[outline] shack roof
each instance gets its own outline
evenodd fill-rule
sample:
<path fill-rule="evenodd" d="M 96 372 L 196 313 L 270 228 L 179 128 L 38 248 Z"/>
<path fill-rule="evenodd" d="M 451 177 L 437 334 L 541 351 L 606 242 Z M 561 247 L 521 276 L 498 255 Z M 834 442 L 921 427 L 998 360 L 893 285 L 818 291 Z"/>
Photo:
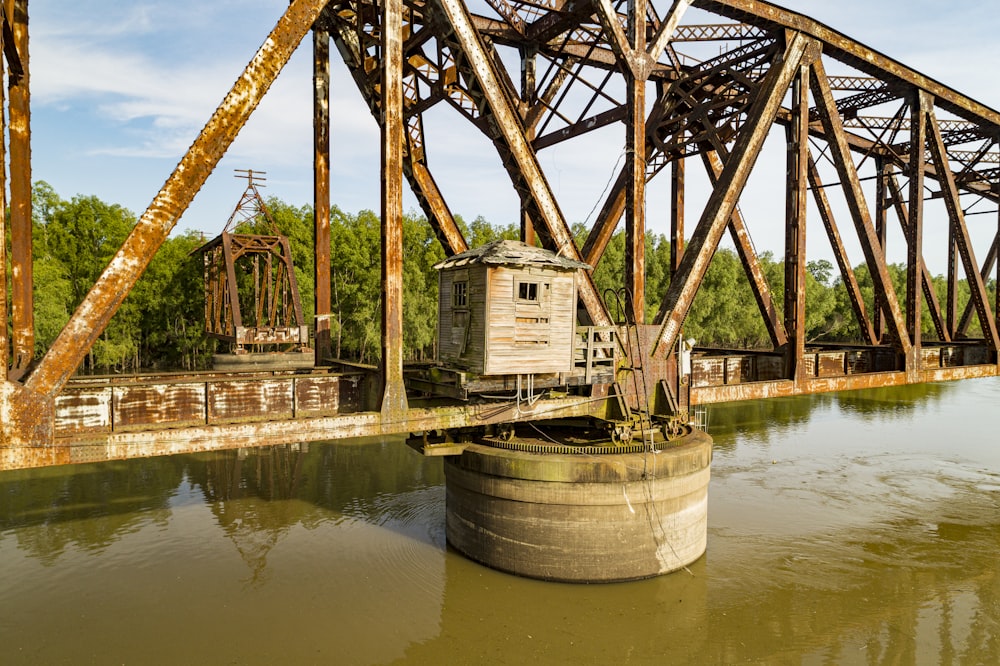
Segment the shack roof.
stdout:
<path fill-rule="evenodd" d="M 440 270 L 460 267 L 475 264 L 501 265 L 541 266 L 561 270 L 591 269 L 588 264 L 558 255 L 548 250 L 513 240 L 497 240 L 480 247 L 455 255 L 436 264 L 434 268 Z"/>

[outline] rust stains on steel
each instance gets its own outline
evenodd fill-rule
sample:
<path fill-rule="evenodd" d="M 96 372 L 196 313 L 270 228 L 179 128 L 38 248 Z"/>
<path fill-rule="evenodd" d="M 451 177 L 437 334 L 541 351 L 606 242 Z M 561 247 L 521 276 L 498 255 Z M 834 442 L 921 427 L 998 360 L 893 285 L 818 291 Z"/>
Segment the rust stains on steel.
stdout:
<path fill-rule="evenodd" d="M 800 31 L 823 42 L 824 52 L 875 77 L 923 89 L 935 97 L 944 108 L 970 120 L 989 122 L 995 126 L 1000 126 L 1000 113 L 878 52 L 851 39 L 843 34 L 808 17 L 761 0 L 695 0 L 694 6 L 740 21 L 760 27 L 787 28 Z"/>
<path fill-rule="evenodd" d="M 801 62 L 814 45 L 800 34 L 792 34 L 784 54 L 771 66 L 762 84 L 760 92 L 749 113 L 744 131 L 740 133 L 680 263 L 675 279 L 671 282 L 657 317 L 657 322 L 662 322 L 659 336 L 661 344 L 668 350 L 672 349 L 723 232 L 726 227 L 766 137 L 768 129 L 774 120 Z"/>
<path fill-rule="evenodd" d="M 330 323 L 331 307 L 330 204 L 330 113 L 329 109 L 330 93 L 330 36 L 328 27 L 316 25 L 313 30 L 313 119 L 314 141 L 314 264 L 315 362 L 322 365 L 332 352 L 331 328 Z"/>
<path fill-rule="evenodd" d="M 396 419 L 383 418 L 379 412 L 357 412 L 327 415 L 310 414 L 297 418 L 249 421 L 235 417 L 220 420 L 208 425 L 147 429 L 126 428 L 121 431 L 82 430 L 57 439 L 49 446 L 0 448 L 0 470 L 166 455 L 309 441 L 324 441 L 391 434 L 407 434 L 411 432 L 442 430 L 546 418 L 574 418 L 604 415 L 604 401 L 582 396 L 540 400 L 528 411 L 514 403 L 427 408 L 411 408 Z M 253 388 L 247 387 L 245 396 L 253 402 Z M 287 398 L 279 389 L 277 405 Z M 271 394 L 277 390 L 269 383 Z"/>
<path fill-rule="evenodd" d="M 9 377 L 20 380 L 34 356 L 33 275 L 31 194 L 30 111 L 28 33 L 28 0 L 4 0 L 4 36 L 5 50 L 15 58 L 9 81 L 8 99 L 10 118 L 7 127 L 9 135 L 10 183 L 10 251 L 11 269 L 12 363 Z"/>
<path fill-rule="evenodd" d="M 402 46 L 403 0 L 382 0 L 382 21 L 381 44 L 383 62 L 381 84 L 384 112 L 382 121 L 381 152 L 382 171 L 381 184 L 381 224 L 382 348 L 382 375 L 383 385 L 381 411 L 383 418 L 394 421 L 406 417 L 407 403 L 403 374 L 403 221 L 402 184 L 404 132 L 403 113 L 403 51 Z"/>
<path fill-rule="evenodd" d="M 810 378 L 797 383 L 791 380 L 764 381 L 691 388 L 691 404 L 698 404 L 767 399 L 821 393 L 906 385 L 914 382 L 909 379 L 906 372 L 875 372 L 862 374 Z M 997 366 L 993 364 L 927 369 L 919 371 L 919 382 L 939 382 L 997 376 Z"/>
<path fill-rule="evenodd" d="M 47 353 L 27 379 L 26 386 L 36 393 L 55 395 L 65 384 L 99 336 L 205 181 L 325 6 L 327 0 L 294 0 L 173 172 Z"/>

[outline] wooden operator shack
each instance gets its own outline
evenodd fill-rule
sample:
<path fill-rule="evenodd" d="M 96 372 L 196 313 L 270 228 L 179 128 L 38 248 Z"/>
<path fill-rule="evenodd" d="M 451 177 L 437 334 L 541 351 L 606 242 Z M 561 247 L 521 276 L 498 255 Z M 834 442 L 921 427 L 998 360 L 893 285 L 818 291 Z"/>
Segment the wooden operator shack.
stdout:
<path fill-rule="evenodd" d="M 590 269 L 588 265 L 518 241 L 500 240 L 446 259 L 435 266 L 439 271 L 438 361 L 441 365 L 481 376 L 560 373 L 570 373 L 574 368 L 577 296 L 575 281 L 577 270 Z"/>

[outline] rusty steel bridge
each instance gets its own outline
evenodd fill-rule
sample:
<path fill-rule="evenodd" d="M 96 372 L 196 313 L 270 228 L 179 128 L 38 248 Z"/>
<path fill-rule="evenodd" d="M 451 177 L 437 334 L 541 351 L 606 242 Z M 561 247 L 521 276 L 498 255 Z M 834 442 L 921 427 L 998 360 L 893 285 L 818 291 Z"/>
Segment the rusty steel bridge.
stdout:
<path fill-rule="evenodd" d="M 999 302 L 991 301 L 986 285 L 1000 267 L 997 259 L 1000 185 L 1000 113 L 804 15 L 758 0 L 484 0 L 476 14 L 463 0 L 293 0 L 57 338 L 45 354 L 35 354 L 33 310 L 28 0 L 2 2 L 6 108 L 0 195 L 0 265 L 9 266 L 1 299 L 0 470 L 312 440 L 390 434 L 452 432 L 525 420 L 580 416 L 612 418 L 617 404 L 646 397 L 658 413 L 682 412 L 697 404 L 997 375 Z M 463 395 L 430 400 L 408 387 L 402 344 L 402 194 L 409 186 L 448 256 L 469 249 L 431 170 L 422 117 L 442 105 L 486 135 L 500 159 L 520 202 L 523 239 L 596 267 L 620 223 L 626 228 L 624 274 L 631 331 L 625 370 L 643 368 L 642 388 L 624 396 L 609 380 L 588 382 L 534 401 L 483 402 Z M 80 378 L 76 370 L 296 48 L 311 31 L 314 59 L 315 367 L 304 371 L 218 372 Z M 330 120 L 330 43 L 344 61 L 381 131 L 382 350 L 379 368 L 361 368 L 330 359 Z M 683 324 L 720 241 L 729 232 L 771 340 L 768 350 L 697 350 L 688 371 L 680 371 L 677 353 Z M 539 159 L 539 152 L 609 125 L 623 129 L 624 160 L 582 245 L 577 243 Z M 784 185 L 784 294 L 771 291 L 738 203 L 767 138 L 785 145 L 784 171 L 771 169 L 770 180 Z M 863 339 L 857 345 L 813 345 L 805 338 L 806 229 L 827 237 Z M 671 280 L 666 293 L 648 293 L 644 279 L 647 187 L 658 175 L 671 196 Z M 925 260 L 924 219 L 947 232 L 947 299 L 938 299 Z M 580 325 L 597 329 L 616 325 L 588 273 L 577 276 Z M 896 293 L 886 260 L 887 244 L 896 236 L 906 257 L 905 293 Z M 874 308 L 866 304 L 844 240 L 861 248 L 874 289 Z M 705 169 L 711 188 L 704 202 L 684 201 L 687 169 Z M 922 339 L 919 322 L 926 311 L 934 319 L 934 339 Z M 655 321 L 644 321 L 645 303 L 660 303 Z M 963 310 L 956 297 L 963 280 L 971 297 Z M 974 317 L 982 334 L 968 335 Z"/>

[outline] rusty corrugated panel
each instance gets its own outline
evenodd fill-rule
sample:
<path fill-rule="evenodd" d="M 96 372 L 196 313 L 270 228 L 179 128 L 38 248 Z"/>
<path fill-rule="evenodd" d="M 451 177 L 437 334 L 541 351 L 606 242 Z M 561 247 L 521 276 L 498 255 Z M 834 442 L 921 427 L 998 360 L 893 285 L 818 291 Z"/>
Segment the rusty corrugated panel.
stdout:
<path fill-rule="evenodd" d="M 204 424 L 206 419 L 206 384 L 202 382 L 191 383 L 154 384 L 143 386 L 123 386 L 115 387 L 113 392 L 114 430 L 145 429 L 160 427 L 174 427 Z"/>
<path fill-rule="evenodd" d="M 818 364 L 817 359 L 817 355 L 814 351 L 806 354 L 803 358 L 804 372 L 805 378 L 811 378 L 816 376 Z"/>
<path fill-rule="evenodd" d="M 55 436 L 60 437 L 82 433 L 101 432 L 110 432 L 112 428 L 112 390 L 110 387 L 67 390 L 55 398 Z"/>
<path fill-rule="evenodd" d="M 929 347 L 921 347 L 921 368 L 924 369 L 938 368 L 941 364 L 941 349 L 937 347 L 927 348 Z"/>
<path fill-rule="evenodd" d="M 748 356 L 730 356 L 725 358 L 725 384 L 731 384 L 747 382 L 755 380 L 754 365 L 754 356 L 746 355 Z"/>
<path fill-rule="evenodd" d="M 696 387 L 719 386 L 725 384 L 725 359 L 720 357 L 703 357 L 692 359 L 691 386 Z"/>
<path fill-rule="evenodd" d="M 208 424 L 261 420 L 291 419 L 294 415 L 293 381 L 289 379 L 219 382 L 207 382 L 208 400 Z"/>
<path fill-rule="evenodd" d="M 362 378 L 358 376 L 320 376 L 295 378 L 295 409 L 297 418 L 303 418 L 341 414 L 359 410 L 361 406 L 361 390 Z"/>
<path fill-rule="evenodd" d="M 845 374 L 845 352 L 841 351 L 827 351 L 817 353 L 817 361 L 818 365 L 817 376 L 822 377 L 828 377 L 841 376 Z"/>

